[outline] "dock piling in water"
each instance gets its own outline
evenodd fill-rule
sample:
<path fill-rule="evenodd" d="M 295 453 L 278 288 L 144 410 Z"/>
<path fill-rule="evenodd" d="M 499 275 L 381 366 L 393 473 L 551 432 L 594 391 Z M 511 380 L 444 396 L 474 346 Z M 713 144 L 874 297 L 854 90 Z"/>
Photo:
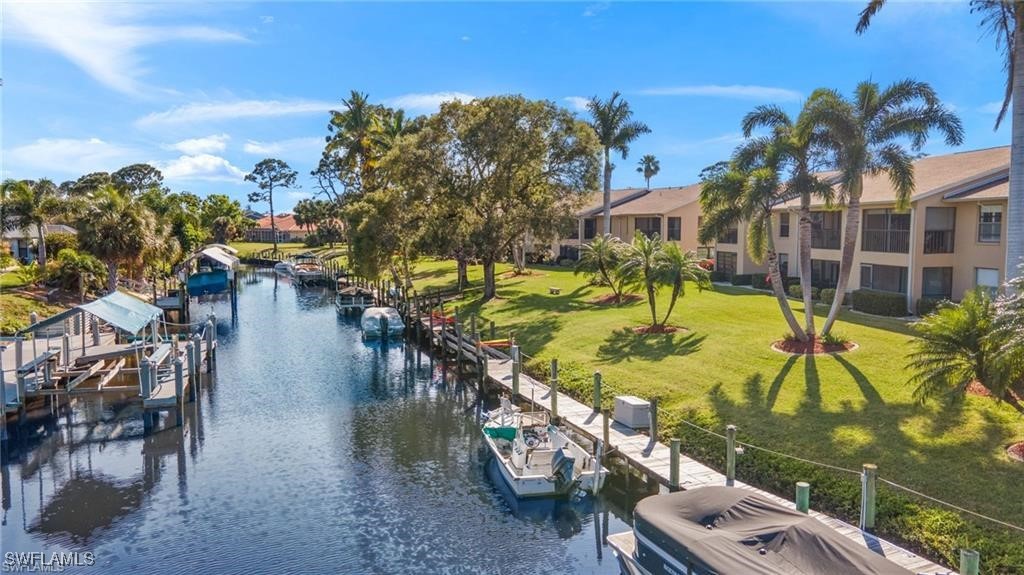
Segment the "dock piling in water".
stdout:
<path fill-rule="evenodd" d="M 512 391 L 513 397 L 519 395 L 520 383 L 521 361 L 520 349 L 518 345 L 512 345 L 510 349 L 512 360 Z"/>

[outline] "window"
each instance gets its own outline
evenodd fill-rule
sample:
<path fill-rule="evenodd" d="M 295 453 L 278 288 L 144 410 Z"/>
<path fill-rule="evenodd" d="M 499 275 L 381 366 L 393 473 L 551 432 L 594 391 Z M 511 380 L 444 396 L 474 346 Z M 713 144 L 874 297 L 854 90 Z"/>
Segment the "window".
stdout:
<path fill-rule="evenodd" d="M 635 220 L 635 229 L 648 237 L 652 237 L 656 234 L 660 234 L 661 228 L 661 217 L 637 217 Z"/>
<path fill-rule="evenodd" d="M 926 210 L 924 240 L 923 250 L 925 254 L 944 253 L 953 253 L 956 211 L 956 207 L 928 207 Z"/>
<path fill-rule="evenodd" d="M 593 239 L 596 235 L 597 226 L 597 222 L 596 218 L 588 218 L 584 220 L 583 240 L 588 240 Z"/>
<path fill-rule="evenodd" d="M 577 246 L 561 245 L 559 252 L 559 259 L 566 258 L 574 260 L 579 260 L 579 249 Z"/>
<path fill-rule="evenodd" d="M 670 241 L 681 241 L 681 217 L 669 217 L 668 220 L 667 239 Z"/>
<path fill-rule="evenodd" d="M 737 252 L 723 252 L 719 251 L 716 255 L 716 271 L 723 272 L 731 275 L 736 273 L 737 265 Z"/>
<path fill-rule="evenodd" d="M 779 214 L 779 237 L 784 238 L 790 237 L 790 214 L 787 212 L 783 212 Z"/>
<path fill-rule="evenodd" d="M 910 215 L 906 213 L 898 213 L 890 209 L 863 210 L 862 242 L 861 249 L 864 251 L 894 253 L 909 253 L 910 223 Z"/>
<path fill-rule="evenodd" d="M 734 244 L 738 244 L 738 228 L 733 227 L 728 230 L 721 236 L 718 239 L 718 243 Z"/>
<path fill-rule="evenodd" d="M 839 261 L 827 260 L 811 259 L 811 265 L 812 275 L 811 280 L 812 286 L 817 287 L 820 289 L 835 288 L 838 282 L 839 268 Z"/>
<path fill-rule="evenodd" d="M 899 293 L 906 293 L 908 281 L 908 271 L 906 267 L 871 264 L 861 264 L 861 272 L 860 287 L 884 291 Z"/>
<path fill-rule="evenodd" d="M 787 253 L 777 253 L 779 269 L 781 274 L 784 278 L 789 275 L 788 268 L 789 270 L 789 258 Z"/>
<path fill-rule="evenodd" d="M 579 239 L 580 235 L 580 220 L 575 220 L 573 224 L 569 230 L 569 233 L 566 239 L 575 240 Z"/>
<path fill-rule="evenodd" d="M 999 243 L 1001 236 L 1002 206 L 998 205 L 982 205 L 980 207 L 978 237 L 978 242 L 989 243 Z"/>
<path fill-rule="evenodd" d="M 812 248 L 831 249 L 840 249 L 842 212 L 833 211 L 816 211 L 811 213 L 810 216 L 812 227 Z"/>
<path fill-rule="evenodd" d="M 950 267 L 927 267 L 922 269 L 922 297 L 948 299 L 952 299 L 952 279 L 953 269 Z"/>
<path fill-rule="evenodd" d="M 994 294 L 998 289 L 1000 285 L 1000 276 L 999 269 L 987 268 L 975 268 L 975 286 L 982 288 L 987 288 Z"/>

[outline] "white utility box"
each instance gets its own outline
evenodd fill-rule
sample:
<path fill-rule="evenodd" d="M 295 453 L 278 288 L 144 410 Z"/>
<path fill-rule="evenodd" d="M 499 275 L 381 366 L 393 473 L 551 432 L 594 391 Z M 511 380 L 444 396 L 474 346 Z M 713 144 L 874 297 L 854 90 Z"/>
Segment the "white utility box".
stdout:
<path fill-rule="evenodd" d="M 649 418 L 650 410 L 650 402 L 634 396 L 616 396 L 614 402 L 614 420 L 633 429 L 649 428 L 650 424 Z"/>

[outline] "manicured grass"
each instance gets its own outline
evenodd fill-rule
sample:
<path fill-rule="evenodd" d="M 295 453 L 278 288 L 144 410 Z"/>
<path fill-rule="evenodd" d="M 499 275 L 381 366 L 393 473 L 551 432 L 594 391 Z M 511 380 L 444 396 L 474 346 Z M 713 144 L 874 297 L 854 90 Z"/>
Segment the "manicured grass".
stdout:
<path fill-rule="evenodd" d="M 45 303 L 20 294 L 10 293 L 0 293 L 0 335 L 11 335 L 16 331 L 28 325 L 30 312 L 36 311 L 42 319 L 65 310 L 64 308 Z"/>
<path fill-rule="evenodd" d="M 674 429 L 683 417 L 738 426 L 740 440 L 822 462 L 857 470 L 865 462 L 877 463 L 881 476 L 967 508 L 1018 524 L 1024 524 L 1024 501 L 1019 497 L 1024 465 L 1011 461 L 1004 452 L 1009 443 L 1024 440 L 1024 419 L 1010 407 L 985 398 L 969 397 L 961 406 L 915 402 L 905 367 L 911 339 L 906 323 L 846 311 L 835 329 L 861 346 L 857 350 L 837 356 L 791 357 L 769 348 L 787 329 L 773 297 L 744 288 L 720 287 L 702 293 L 689 285 L 669 323 L 686 329 L 676 334 L 637 336 L 629 329 L 651 321 L 646 300 L 618 306 L 599 306 L 588 302 L 609 292 L 564 268 L 534 266 L 528 275 L 513 276 L 502 266 L 497 299 L 483 304 L 468 298 L 460 303 L 461 313 L 475 313 L 496 322 L 500 338 L 513 331 L 526 354 L 541 358 L 558 357 L 563 364 L 576 363 L 604 374 L 606 404 L 615 393 L 661 398 L 663 429 Z M 454 263 L 425 261 L 416 264 L 416 291 L 454 285 Z M 470 267 L 470 283 L 480 286 L 481 268 Z M 659 298 L 659 315 L 668 307 L 666 291 Z M 549 287 L 560 287 L 561 295 L 548 295 Z M 800 317 L 802 305 L 791 302 Z"/>
<path fill-rule="evenodd" d="M 16 272 L 12 271 L 0 274 L 0 290 L 22 287 L 25 283 Z"/>

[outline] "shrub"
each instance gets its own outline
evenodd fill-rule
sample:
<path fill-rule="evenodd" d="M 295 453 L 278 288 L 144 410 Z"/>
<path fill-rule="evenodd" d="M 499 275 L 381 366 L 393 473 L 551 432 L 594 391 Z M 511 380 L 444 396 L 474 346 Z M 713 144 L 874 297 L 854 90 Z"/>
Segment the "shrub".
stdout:
<path fill-rule="evenodd" d="M 56 258 L 62 250 L 67 249 L 78 250 L 78 244 L 77 236 L 71 233 L 57 232 L 59 233 L 47 234 L 45 238 L 47 255 L 50 258 Z"/>
<path fill-rule="evenodd" d="M 788 287 L 788 292 L 791 297 L 799 300 L 803 300 L 803 294 L 801 285 L 792 285 Z M 811 286 L 811 296 L 812 300 L 818 300 L 820 293 L 819 288 Z"/>
<path fill-rule="evenodd" d="M 836 290 L 832 288 L 828 288 L 820 290 L 820 298 L 822 303 L 828 305 L 832 304 L 836 294 Z"/>
<path fill-rule="evenodd" d="M 82 288 L 81 281 L 85 280 L 85 287 L 87 291 L 94 291 L 102 289 L 105 285 L 107 277 L 107 268 L 102 262 L 90 254 L 78 252 L 70 248 L 65 248 L 58 253 L 55 265 L 48 269 L 47 281 L 53 283 L 66 290 L 78 290 Z"/>
<path fill-rule="evenodd" d="M 33 285 L 38 283 L 43 279 L 42 274 L 37 262 L 34 261 L 28 264 L 21 264 L 16 271 L 16 273 L 20 281 L 25 285 Z"/>
<path fill-rule="evenodd" d="M 794 285 L 799 286 L 801 282 L 799 277 L 787 276 L 783 276 L 783 283 L 786 290 L 790 287 Z"/>
<path fill-rule="evenodd" d="M 902 317 L 908 314 L 905 295 L 897 293 L 863 288 L 852 292 L 853 309 L 866 313 L 892 317 Z"/>
<path fill-rule="evenodd" d="M 732 286 L 733 285 L 739 286 L 744 285 L 751 285 L 751 274 L 734 274 L 731 279 Z"/>
<path fill-rule="evenodd" d="M 918 300 L 916 308 L 916 312 L 918 316 L 923 317 L 928 315 L 935 311 L 941 304 L 949 303 L 949 299 L 943 298 L 923 297 Z"/>
<path fill-rule="evenodd" d="M 826 345 L 844 345 L 848 343 L 849 339 L 844 335 L 839 333 L 833 332 L 829 332 L 828 334 L 820 335 L 820 341 Z"/>
<path fill-rule="evenodd" d="M 321 247 L 324 243 L 323 239 L 318 232 L 313 232 L 308 234 L 307 234 L 303 242 L 306 247 Z"/>
<path fill-rule="evenodd" d="M 760 289 L 770 289 L 770 280 L 768 275 L 763 273 L 755 273 L 750 275 L 752 288 Z"/>
<path fill-rule="evenodd" d="M 712 282 L 731 282 L 731 276 L 728 272 L 720 271 L 715 270 L 710 273 L 710 277 Z"/>

